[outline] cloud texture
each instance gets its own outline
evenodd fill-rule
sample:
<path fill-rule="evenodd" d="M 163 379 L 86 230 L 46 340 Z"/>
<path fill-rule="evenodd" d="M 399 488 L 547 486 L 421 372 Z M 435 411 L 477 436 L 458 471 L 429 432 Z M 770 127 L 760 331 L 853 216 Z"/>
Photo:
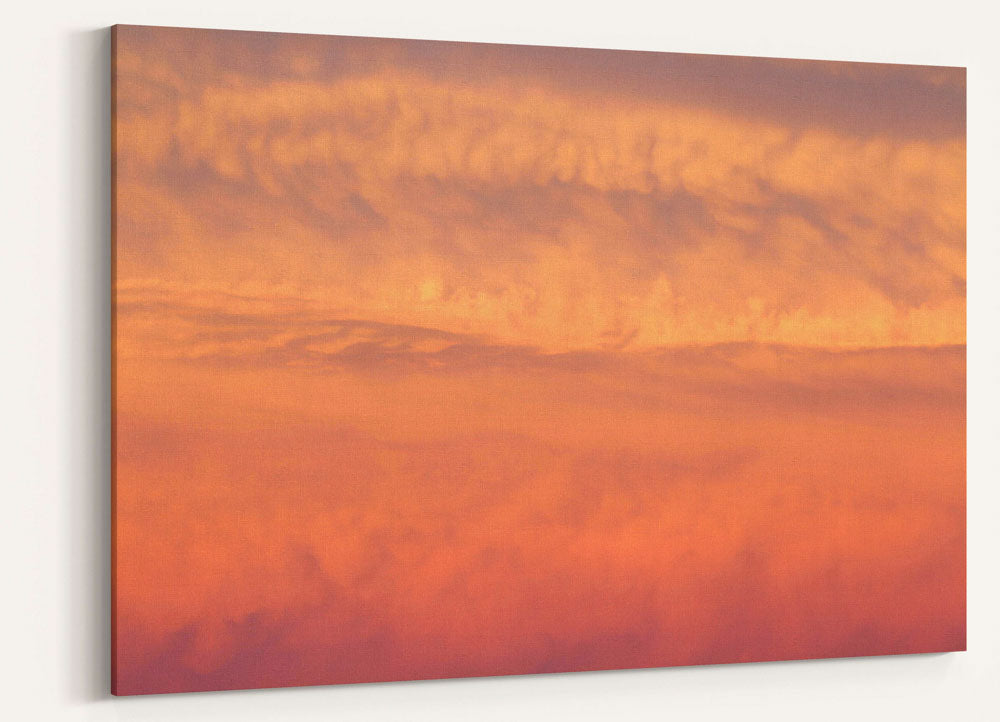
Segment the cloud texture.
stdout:
<path fill-rule="evenodd" d="M 965 73 L 959 69 L 121 27 L 115 35 L 116 686 L 131 693 L 942 650 L 964 648 L 965 238 Z"/>
<path fill-rule="evenodd" d="M 926 107 L 924 135 L 856 122 L 864 107 L 829 108 L 828 122 L 782 122 L 782 110 L 798 118 L 795 98 L 782 96 L 780 82 L 812 73 L 814 85 L 862 84 L 848 100 L 866 103 L 904 82 L 914 94 L 897 111 L 912 112 L 965 82 L 963 71 L 730 59 L 731 75 L 779 94 L 769 113 L 756 112 L 730 84 L 704 79 L 699 95 L 729 99 L 700 105 L 693 90 L 674 99 L 654 92 L 657 67 L 631 60 L 634 92 L 616 92 L 614 53 L 563 50 L 589 73 L 506 67 L 496 60 L 456 79 L 427 60 L 393 63 L 398 45 L 372 41 L 366 63 L 356 60 L 365 43 L 328 41 L 326 54 L 286 57 L 287 72 L 260 76 L 254 57 L 185 74 L 188 48 L 168 41 L 189 36 L 132 31 L 119 54 L 118 153 L 120 227 L 130 240 L 119 256 L 121 275 L 260 296 L 296 294 L 339 314 L 346 310 L 375 320 L 491 335 L 506 342 L 563 350 L 616 344 L 632 348 L 742 341 L 849 347 L 964 343 L 964 111 L 947 104 L 940 123 Z M 468 47 L 463 68 L 496 51 L 478 46 L 448 46 L 457 60 Z M 273 52 L 284 58 L 289 40 L 276 39 Z M 244 54 L 268 42 L 248 39 Z"/>

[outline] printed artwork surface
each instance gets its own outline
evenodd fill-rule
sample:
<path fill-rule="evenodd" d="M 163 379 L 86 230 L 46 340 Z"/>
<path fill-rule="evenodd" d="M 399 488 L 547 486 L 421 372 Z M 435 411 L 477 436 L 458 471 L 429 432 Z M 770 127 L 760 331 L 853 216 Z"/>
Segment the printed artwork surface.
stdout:
<path fill-rule="evenodd" d="M 113 693 L 134 694 L 947 651 L 965 649 L 966 229 L 965 69 L 957 68 L 121 26 L 113 28 Z"/>

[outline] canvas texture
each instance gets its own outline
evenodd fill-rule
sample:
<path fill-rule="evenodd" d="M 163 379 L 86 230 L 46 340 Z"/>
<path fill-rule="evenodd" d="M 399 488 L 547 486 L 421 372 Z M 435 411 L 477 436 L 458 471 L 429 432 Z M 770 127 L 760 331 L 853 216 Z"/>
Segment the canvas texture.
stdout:
<path fill-rule="evenodd" d="M 135 694 L 949 651 L 965 649 L 966 231 L 965 69 L 953 68 L 123 26 L 113 34 L 113 692 Z"/>

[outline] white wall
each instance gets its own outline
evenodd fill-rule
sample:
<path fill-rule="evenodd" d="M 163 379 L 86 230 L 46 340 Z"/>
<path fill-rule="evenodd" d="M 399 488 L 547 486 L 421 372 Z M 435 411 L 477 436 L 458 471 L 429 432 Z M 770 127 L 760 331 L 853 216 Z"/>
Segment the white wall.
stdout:
<path fill-rule="evenodd" d="M 508 0 L 487 5 L 455 0 L 371 0 L 346 4 L 319 0 L 157 0 L 153 2 L 26 0 L 5 7 L 2 44 L 2 232 L 0 239 L 0 292 L 3 302 L 2 403 L 2 524 L 5 591 L 0 594 L 0 717 L 8 719 L 337 719 L 520 720 L 636 718 L 769 719 L 1000 719 L 1000 625 L 998 462 L 1000 379 L 998 263 L 1000 174 L 1000 69 L 995 12 L 976 2 L 841 0 L 821 5 L 795 0 L 668 3 L 610 0 L 594 8 L 570 1 Z M 107 694 L 108 522 L 108 275 L 107 222 L 108 26 L 115 22 L 880 61 L 969 66 L 969 652 L 952 654 L 491 679 L 111 699 Z"/>

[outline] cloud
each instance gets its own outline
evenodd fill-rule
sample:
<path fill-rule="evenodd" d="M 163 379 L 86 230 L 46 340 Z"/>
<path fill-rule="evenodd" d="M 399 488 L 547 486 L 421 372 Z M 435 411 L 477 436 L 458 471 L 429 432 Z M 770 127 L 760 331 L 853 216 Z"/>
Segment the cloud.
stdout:
<path fill-rule="evenodd" d="M 530 672 L 951 649 L 964 643 L 964 426 L 962 351 L 882 350 L 848 354 L 743 348 L 690 349 L 659 367 L 663 374 L 636 374 L 634 366 L 601 369 L 599 375 L 561 367 L 464 369 L 439 377 L 410 373 L 399 376 L 358 369 L 313 377 L 296 393 L 278 371 L 251 388 L 240 373 L 172 375 L 150 362 L 144 382 L 164 391 L 121 406 L 118 416 L 118 578 L 122 689 L 159 691 Z M 171 413 L 179 398 L 186 414 Z"/>
<path fill-rule="evenodd" d="M 948 398 L 964 371 L 964 346 L 908 347 L 846 351 L 745 343 L 660 348 L 626 353 L 612 343 L 592 350 L 552 351 L 534 346 L 501 344 L 484 335 L 460 334 L 433 328 L 332 317 L 296 298 L 241 297 L 207 291 L 187 294 L 177 288 L 134 284 L 119 289 L 116 313 L 120 339 L 117 350 L 120 367 L 126 372 L 137 363 L 190 364 L 204 372 L 292 370 L 306 372 L 362 373 L 370 378 L 403 377 L 408 374 L 447 376 L 456 374 L 506 372 L 520 373 L 623 374 L 650 382 L 669 383 L 675 399 L 681 393 L 731 393 L 731 404 L 771 404 L 776 399 L 806 403 L 849 403 L 852 398 L 892 398 L 898 403 L 927 394 Z M 652 396 L 646 403 L 658 403 Z"/>
<path fill-rule="evenodd" d="M 179 76 L 198 87 L 249 77 L 258 82 L 310 81 L 327 83 L 350 77 L 382 74 L 402 69 L 461 87 L 506 87 L 537 84 L 549 91 L 585 93 L 591 98 L 648 99 L 712 108 L 729 116 L 775 120 L 794 127 L 822 125 L 846 134 L 869 135 L 888 134 L 919 138 L 965 135 L 965 68 L 799 60 L 450 42 L 160 28 L 119 27 L 121 49 L 141 49 L 141 54 L 125 56 L 130 68 L 140 66 L 166 84 Z"/>
<path fill-rule="evenodd" d="M 170 691 L 959 649 L 964 643 L 965 199 L 964 71 L 951 69 L 134 28 L 118 28 L 115 43 L 115 648 L 118 692 Z"/>
<path fill-rule="evenodd" d="M 797 107 L 812 102 L 813 115 L 838 117 L 832 106 L 851 99 L 850 114 L 862 113 L 864 95 L 893 96 L 880 85 L 903 82 L 907 97 L 922 108 L 923 91 L 958 88 L 947 71 L 756 60 L 669 58 L 670 71 L 623 89 L 608 81 L 539 64 L 487 65 L 479 82 L 461 82 L 430 60 L 399 63 L 396 45 L 343 40 L 348 56 L 370 50 L 374 59 L 333 64 L 344 71 L 249 73 L 267 59 L 296 62 L 281 40 L 220 36 L 223 45 L 247 41 L 234 65 L 212 49 L 197 74 L 176 49 L 151 61 L 127 41 L 119 41 L 119 269 L 123 279 L 168 278 L 177 283 L 301 296 L 354 317 L 496 337 L 497 341 L 565 351 L 615 344 L 630 348 L 742 341 L 845 347 L 964 343 L 965 223 L 965 132 L 908 134 L 880 124 L 878 132 L 857 134 L 857 122 L 803 122 Z M 752 76 L 787 91 L 754 94 L 770 104 L 771 113 L 739 113 L 708 100 L 719 93 L 654 92 L 656 78 L 672 78 L 687 66 L 696 78 Z M 807 79 L 837 103 L 794 96 Z M 448 59 L 464 51 L 496 59 L 499 50 L 449 45 Z M 657 56 L 628 56 L 626 75 Z M 322 55 L 318 41 L 304 40 L 298 54 Z M 942 117 L 957 118 L 958 110 L 945 103 Z"/>

